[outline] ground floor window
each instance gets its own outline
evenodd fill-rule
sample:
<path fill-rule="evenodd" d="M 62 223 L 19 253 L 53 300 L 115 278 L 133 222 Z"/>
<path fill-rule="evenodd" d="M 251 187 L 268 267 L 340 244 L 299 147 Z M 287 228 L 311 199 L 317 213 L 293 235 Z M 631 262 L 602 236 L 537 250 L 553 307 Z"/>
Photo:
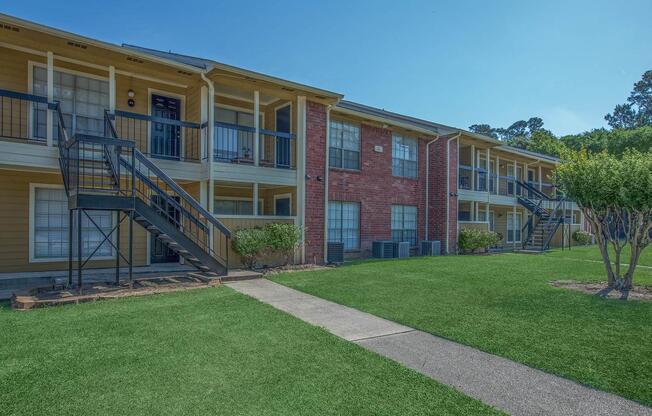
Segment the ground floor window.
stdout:
<path fill-rule="evenodd" d="M 64 259 L 68 257 L 69 216 L 67 199 L 64 188 L 35 187 L 33 191 L 33 215 L 31 219 L 33 226 L 33 259 Z M 113 249 L 109 241 L 102 243 L 104 236 L 89 219 L 86 215 L 82 215 L 82 256 L 88 256 L 100 245 L 92 257 L 113 257 Z M 111 231 L 114 224 L 112 211 L 86 211 L 103 232 L 108 235 Z"/>
<path fill-rule="evenodd" d="M 348 202 L 330 201 L 328 208 L 328 242 L 342 242 L 345 250 L 355 250 L 359 248 L 360 223 L 359 214 L 359 204 L 354 202 Z"/>
<path fill-rule="evenodd" d="M 391 222 L 392 240 L 396 242 L 410 242 L 411 246 L 416 246 L 417 242 L 417 210 L 416 206 L 402 205 L 392 205 L 391 214 Z"/>
<path fill-rule="evenodd" d="M 507 243 L 521 242 L 522 215 L 521 213 L 516 213 L 515 217 L 513 212 L 507 212 Z"/>

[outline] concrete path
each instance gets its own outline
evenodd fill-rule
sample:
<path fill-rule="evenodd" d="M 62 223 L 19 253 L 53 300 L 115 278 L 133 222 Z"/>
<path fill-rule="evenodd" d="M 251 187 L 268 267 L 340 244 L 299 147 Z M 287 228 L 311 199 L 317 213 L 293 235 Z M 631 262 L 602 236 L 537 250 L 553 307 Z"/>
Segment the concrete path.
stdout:
<path fill-rule="evenodd" d="M 264 279 L 257 279 L 226 284 L 239 292 L 250 296 L 314 325 L 319 326 L 338 336 L 391 359 L 481 401 L 514 415 L 611 415 L 652 415 L 652 409 L 614 395 L 586 387 L 574 382 L 420 331 L 344 306 L 309 295 Z"/>

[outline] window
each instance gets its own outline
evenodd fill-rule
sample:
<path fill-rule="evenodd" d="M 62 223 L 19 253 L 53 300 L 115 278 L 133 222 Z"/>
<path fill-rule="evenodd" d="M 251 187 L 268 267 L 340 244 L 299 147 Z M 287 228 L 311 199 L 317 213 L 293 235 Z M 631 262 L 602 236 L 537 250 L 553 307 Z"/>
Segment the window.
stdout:
<path fill-rule="evenodd" d="M 354 250 L 359 248 L 359 223 L 359 204 L 351 202 L 342 202 L 330 201 L 328 209 L 328 242 L 342 242 L 345 250 Z"/>
<path fill-rule="evenodd" d="M 220 198 L 215 200 L 214 211 L 216 215 L 253 215 L 253 203 L 251 198 L 237 198 Z M 258 211 L 259 215 L 262 215 L 263 211 L 263 200 L 259 198 Z"/>
<path fill-rule="evenodd" d="M 516 243 L 521 242 L 521 238 L 522 218 L 521 213 L 516 213 L 516 218 L 512 212 L 508 212 L 506 218 L 507 216 L 507 243 Z M 516 221 L 514 222 L 514 217 Z"/>
<path fill-rule="evenodd" d="M 336 121 L 331 121 L 330 125 L 329 148 L 329 166 L 341 168 L 359 170 L 360 168 L 360 128 L 353 124 Z"/>
<path fill-rule="evenodd" d="M 417 242 L 417 210 L 416 206 L 400 205 L 392 205 L 391 216 L 391 222 L 392 240 L 395 242 L 401 242 L 408 241 L 412 246 L 416 246 Z"/>
<path fill-rule="evenodd" d="M 394 134 L 392 138 L 392 174 L 395 176 L 413 178 L 417 178 L 417 139 Z"/>
<path fill-rule="evenodd" d="M 103 135 L 104 127 L 104 110 L 109 108 L 109 86 L 108 81 L 58 71 L 54 71 L 54 100 L 59 101 L 65 125 L 69 132 L 97 135 Z M 36 65 L 33 70 L 33 95 L 47 96 L 47 69 Z M 45 137 L 46 126 L 45 109 L 36 108 L 34 119 L 34 137 Z M 55 117 L 54 136 L 58 139 L 58 122 Z"/>
<path fill-rule="evenodd" d="M 34 188 L 33 203 L 33 259 L 63 259 L 68 257 L 68 236 L 69 232 L 68 223 L 68 200 L 63 188 Z M 103 240 L 104 236 L 86 216 L 82 214 L 82 255 L 89 256 Z M 113 228 L 113 215 L 111 211 L 86 211 L 107 236 Z M 92 257 L 113 257 L 113 249 L 109 241 L 105 241 Z"/>
<path fill-rule="evenodd" d="M 214 152 L 216 159 L 229 160 L 240 158 L 247 160 L 252 160 L 253 156 L 254 136 L 254 117 L 252 113 L 219 107 L 215 107 L 215 118 L 217 122 L 248 128 L 239 130 L 229 126 L 219 126 L 215 129 L 215 133 L 217 140 L 215 144 Z M 263 123 L 263 114 L 259 114 L 259 125 L 262 129 Z"/>

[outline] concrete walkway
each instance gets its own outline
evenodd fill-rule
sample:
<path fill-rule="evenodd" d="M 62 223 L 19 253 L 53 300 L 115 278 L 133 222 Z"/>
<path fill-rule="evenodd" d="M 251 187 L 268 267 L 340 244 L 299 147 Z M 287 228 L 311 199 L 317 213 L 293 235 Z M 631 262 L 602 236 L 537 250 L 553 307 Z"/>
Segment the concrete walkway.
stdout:
<path fill-rule="evenodd" d="M 514 415 L 611 415 L 652 415 L 652 409 L 614 395 L 586 387 L 574 382 L 420 331 L 344 306 L 309 295 L 264 279 L 227 283 L 227 285 L 239 292 L 248 295 L 309 323 L 321 327 L 338 336 L 391 359 L 481 401 Z"/>

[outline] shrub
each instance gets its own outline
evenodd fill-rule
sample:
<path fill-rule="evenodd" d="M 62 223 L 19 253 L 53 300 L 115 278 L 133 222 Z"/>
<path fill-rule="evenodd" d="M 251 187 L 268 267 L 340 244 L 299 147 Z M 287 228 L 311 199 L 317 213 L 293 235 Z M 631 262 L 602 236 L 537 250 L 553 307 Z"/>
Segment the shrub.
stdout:
<path fill-rule="evenodd" d="M 593 236 L 589 233 L 581 230 L 576 230 L 572 235 L 572 239 L 579 245 L 589 245 L 592 241 Z"/>
<path fill-rule="evenodd" d="M 266 232 L 261 228 L 253 228 L 249 229 L 243 229 L 235 232 L 232 244 L 233 250 L 240 255 L 244 264 L 249 268 L 253 268 L 256 261 L 265 251 L 269 245 Z"/>
<path fill-rule="evenodd" d="M 500 240 L 500 239 L 497 233 L 491 231 L 487 231 L 470 228 L 461 230 L 460 232 L 458 244 L 460 249 L 464 252 L 469 252 L 474 253 L 479 249 L 484 249 L 485 252 L 492 246 L 496 245 Z"/>
<path fill-rule="evenodd" d="M 268 249 L 272 252 L 280 254 L 284 260 L 284 264 L 289 263 L 300 241 L 301 235 L 301 229 L 293 224 L 271 223 L 264 226 L 264 231 L 267 237 Z"/>

